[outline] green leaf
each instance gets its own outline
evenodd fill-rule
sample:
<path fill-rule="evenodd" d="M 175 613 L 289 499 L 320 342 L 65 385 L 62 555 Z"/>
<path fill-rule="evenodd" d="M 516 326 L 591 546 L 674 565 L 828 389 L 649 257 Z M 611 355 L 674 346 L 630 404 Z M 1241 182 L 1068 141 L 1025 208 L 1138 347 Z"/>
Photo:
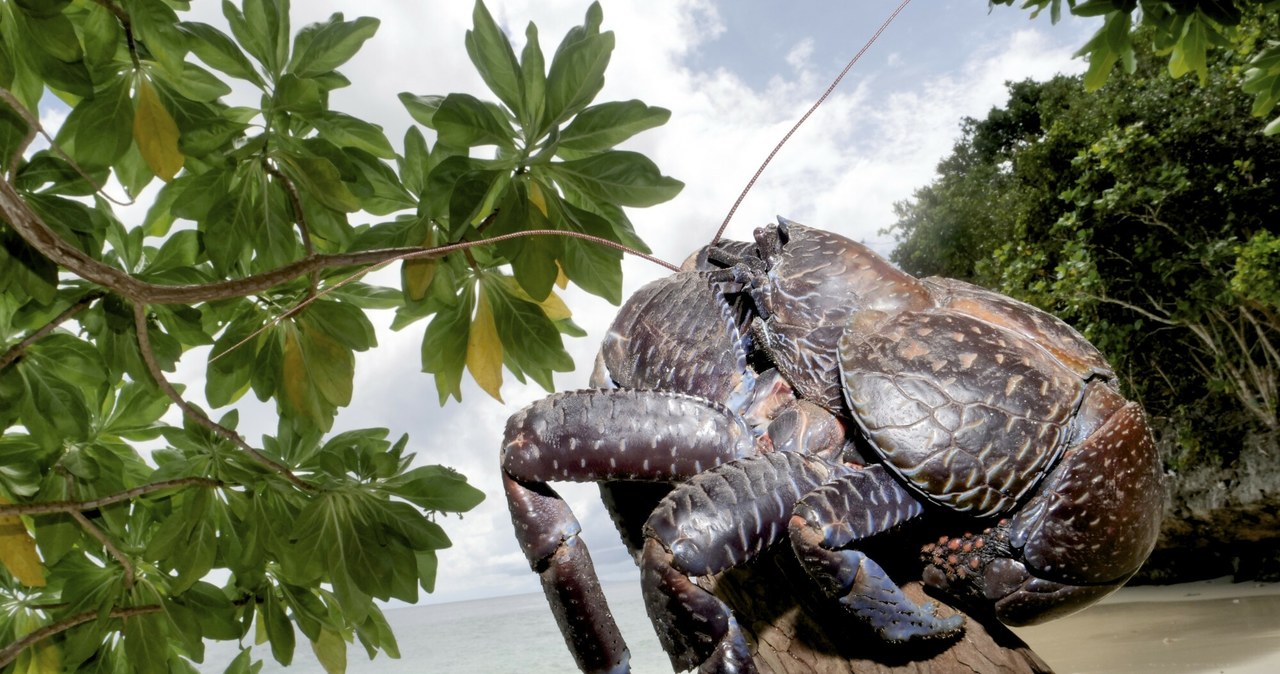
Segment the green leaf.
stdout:
<path fill-rule="evenodd" d="M 608 102 L 589 107 L 580 112 L 562 131 L 558 143 L 558 148 L 583 152 L 596 152 L 609 149 L 640 132 L 665 124 L 670 116 L 670 111 L 662 108 L 651 107 L 638 100 Z"/>
<path fill-rule="evenodd" d="M 305 191 L 325 206 L 340 212 L 357 212 L 361 205 L 344 182 L 338 169 L 329 159 L 309 154 L 289 154 L 281 153 L 279 156 L 282 170 Z"/>
<path fill-rule="evenodd" d="M 588 105 L 604 85 L 604 72 L 610 59 L 615 43 L 612 31 L 601 34 L 587 35 L 578 40 L 562 45 L 553 58 L 547 77 L 546 94 L 547 116 L 552 124 L 558 124 L 568 119 Z"/>
<path fill-rule="evenodd" d="M 128 439 L 150 439 L 155 437 L 158 432 L 158 421 L 168 410 L 170 403 L 168 397 L 161 392 L 149 386 L 133 382 L 125 382 L 119 389 L 113 405 L 106 417 L 103 428 L 105 432 Z"/>
<path fill-rule="evenodd" d="M 317 80 L 300 78 L 294 74 L 289 73 L 281 76 L 272 98 L 273 106 L 276 110 L 293 113 L 309 118 L 321 115 L 326 111 L 325 94 Z"/>
<path fill-rule="evenodd" d="M 30 366 L 25 360 L 17 366 L 25 389 L 25 394 L 19 404 L 20 415 L 23 423 L 37 441 L 46 448 L 85 438 L 89 431 L 90 413 L 83 394 L 79 388 L 54 376 L 43 368 Z"/>
<path fill-rule="evenodd" d="M 509 182 L 510 172 L 501 170 L 481 170 L 464 173 L 456 182 L 450 195 L 449 206 L 449 227 L 451 232 L 455 234 L 464 230 L 469 226 L 477 224 L 492 211 L 492 204 L 488 198 L 495 190 L 500 191 Z"/>
<path fill-rule="evenodd" d="M 626 151 L 608 151 L 581 159 L 552 163 L 541 167 L 557 180 L 565 182 L 588 197 L 607 203 L 637 207 L 647 207 L 671 200 L 683 187 L 683 183 L 667 176 L 662 176 L 654 163 L 642 154 Z"/>
<path fill-rule="evenodd" d="M 273 590 L 268 590 L 265 594 L 263 603 L 259 605 L 259 618 L 263 621 L 274 659 L 282 665 L 288 666 L 291 662 L 296 645 L 296 636 L 292 625 L 285 612 L 283 602 L 277 597 L 277 593 Z"/>
<path fill-rule="evenodd" d="M 490 145 L 496 145 L 507 148 L 514 147 L 513 137 L 515 132 L 496 109 L 474 97 L 466 94 L 450 94 L 443 100 L 431 119 L 442 143 L 457 147 L 468 147 Z"/>
<path fill-rule="evenodd" d="M 248 390 L 262 339 L 261 335 L 252 339 L 248 338 L 263 325 L 263 318 L 255 310 L 232 321 L 220 337 L 216 340 L 210 353 L 205 385 L 205 396 L 211 406 L 221 407 L 236 401 Z"/>
<path fill-rule="evenodd" d="M 125 7 L 130 19 L 130 24 L 136 39 L 146 45 L 147 50 L 155 61 L 171 74 L 180 74 L 187 47 L 185 37 L 175 28 L 178 22 L 176 12 L 163 0 L 128 0 Z"/>
<path fill-rule="evenodd" d="M 128 89 L 123 78 L 110 83 L 91 98 L 83 100 L 75 106 L 59 130 L 57 141 L 64 149 L 70 149 L 70 153 L 81 166 L 89 169 L 102 168 L 112 165 L 124 154 L 132 139 L 134 112 Z"/>
<path fill-rule="evenodd" d="M 213 568 L 217 549 L 218 533 L 214 509 L 220 505 L 209 488 L 195 487 L 186 490 L 181 494 L 180 504 L 158 529 L 147 548 L 147 557 L 159 560 L 162 566 L 178 573 L 172 581 L 173 592 L 180 594 L 202 578 Z"/>
<path fill-rule="evenodd" d="M 462 294 L 456 305 L 443 308 L 436 314 L 425 331 L 421 349 L 422 371 L 434 374 L 441 406 L 450 395 L 461 401 L 460 382 L 466 359 L 466 350 L 471 316 L 474 305 L 474 292 L 469 289 Z"/>
<path fill-rule="evenodd" d="M 1115 64 L 1123 57 L 1127 68 L 1133 63 L 1132 44 L 1129 33 L 1131 18 L 1130 13 L 1118 11 L 1108 15 L 1104 25 L 1076 55 L 1089 54 L 1090 64 L 1084 78 L 1086 90 L 1091 91 L 1097 90 L 1104 84 Z"/>
<path fill-rule="evenodd" d="M 344 674 L 347 666 L 347 644 L 338 633 L 328 629 L 321 629 L 319 638 L 311 642 L 312 649 L 321 665 L 327 674 Z"/>
<path fill-rule="evenodd" d="M 354 373 L 354 355 L 331 336 L 314 326 L 301 321 L 296 322 L 286 321 L 278 328 L 282 333 L 282 357 L 280 379 L 283 394 L 278 398 L 282 411 L 292 416 L 305 418 L 326 430 L 331 426 L 336 409 L 350 403 Z"/>
<path fill-rule="evenodd" d="M 418 568 L 418 573 L 422 589 L 429 593 L 434 592 L 436 578 L 438 567 L 438 556 L 434 550 L 422 550 L 416 552 L 416 557 Z"/>
<path fill-rule="evenodd" d="M 484 492 L 468 484 L 465 477 L 452 469 L 438 465 L 428 465 L 414 468 L 385 482 L 385 486 L 398 496 L 407 500 L 424 509 L 432 511 L 461 513 L 469 511 L 484 500 Z"/>
<path fill-rule="evenodd" d="M 476 0 L 473 12 L 473 30 L 466 31 L 465 46 L 472 62 L 487 85 L 513 113 L 518 118 L 523 118 L 525 108 L 520 65 L 517 61 L 511 44 L 481 0 Z"/>
<path fill-rule="evenodd" d="M 1206 54 L 1208 46 L 1208 34 L 1211 30 L 1202 14 L 1198 11 L 1186 17 L 1181 36 L 1174 44 L 1168 64 L 1170 75 L 1176 78 L 1193 71 L 1197 74 L 1202 86 L 1207 82 L 1208 72 Z"/>
<path fill-rule="evenodd" d="M 563 248 L 563 242 L 557 237 L 525 237 L 510 240 L 497 244 L 497 251 L 511 262 L 513 274 L 519 283 L 530 296 L 536 298 L 546 298 L 558 274 L 557 257 Z M 521 180 L 505 194 L 487 234 L 493 237 L 529 229 L 552 229 L 545 214 L 530 197 L 530 191 L 537 191 L 541 200 L 541 188 L 535 183 L 527 183 Z"/>
<path fill-rule="evenodd" d="M 148 614 L 125 618 L 123 627 L 124 647 L 130 670 L 139 674 L 168 674 L 169 636 L 166 623 L 163 617 L 157 614 Z"/>
<path fill-rule="evenodd" d="M 621 303 L 621 252 L 592 242 L 574 238 L 565 238 L 562 243 L 563 251 L 560 262 L 567 277 L 588 292 L 604 298 L 614 304 Z M 610 239 L 614 236 L 613 228 L 604 218 L 592 212 L 584 210 L 557 198 L 549 198 L 548 204 L 552 219 L 558 227 Z"/>
<path fill-rule="evenodd" d="M 193 101 L 210 103 L 215 101 L 224 96 L 229 95 L 232 91 L 231 87 L 209 71 L 193 63 L 183 63 L 181 74 L 176 77 L 171 76 L 161 69 L 156 72 L 157 76 L 164 81 L 177 92 Z"/>
<path fill-rule="evenodd" d="M 332 14 L 327 22 L 310 24 L 300 30 L 296 39 L 294 53 L 285 71 L 304 77 L 312 77 L 332 71 L 354 56 L 366 40 L 375 34 L 380 24 L 379 20 L 368 17 L 360 17 L 352 21 L 345 21 L 341 12 Z"/>
<path fill-rule="evenodd" d="M 427 166 L 430 154 L 423 133 L 415 126 L 411 126 L 407 129 L 404 139 L 405 154 L 403 158 L 398 160 L 401 178 L 405 188 L 411 195 L 419 195 L 424 188 Z"/>
<path fill-rule="evenodd" d="M 201 22 L 181 22 L 178 28 L 191 38 L 188 42 L 194 54 L 208 65 L 230 76 L 248 81 L 262 89 L 265 85 L 258 73 L 238 45 L 228 36 L 216 27 Z"/>
<path fill-rule="evenodd" d="M 262 65 L 273 81 L 278 79 L 288 58 L 290 30 L 289 23 L 289 0 L 243 0 L 243 13 L 228 0 L 223 0 L 223 12 L 237 40 Z"/>
<path fill-rule="evenodd" d="M 426 96 L 411 94 L 407 92 L 401 92 L 398 96 L 412 118 L 419 123 L 429 128 L 435 129 L 434 116 L 445 99 L 441 96 Z"/>
<path fill-rule="evenodd" d="M 521 56 L 521 72 L 524 89 L 524 113 L 519 118 L 526 133 L 526 141 L 536 140 L 535 134 L 542 129 L 546 114 L 546 92 L 547 80 L 544 59 L 539 43 L 536 25 L 530 21 L 526 29 L 526 43 Z"/>
<path fill-rule="evenodd" d="M 339 147 L 352 147 L 360 149 L 382 159 L 391 159 L 396 157 L 394 150 L 379 126 L 339 112 L 327 111 L 321 115 L 309 120 L 320 133 L 322 137 Z"/>

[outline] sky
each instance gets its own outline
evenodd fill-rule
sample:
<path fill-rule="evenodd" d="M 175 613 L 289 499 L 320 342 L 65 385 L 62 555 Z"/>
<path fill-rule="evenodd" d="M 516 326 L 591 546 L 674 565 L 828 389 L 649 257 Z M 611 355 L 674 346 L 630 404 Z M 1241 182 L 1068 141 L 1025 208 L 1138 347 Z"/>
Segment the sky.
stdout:
<path fill-rule="evenodd" d="M 636 99 L 672 110 L 670 123 L 626 143 L 687 185 L 670 203 L 629 213 L 637 229 L 659 257 L 677 263 L 708 240 L 759 163 L 898 4 L 897 0 L 844 2 L 737 0 L 604 0 L 604 30 L 615 30 L 617 45 L 598 101 Z M 989 8 L 984 0 L 927 0 L 909 5 L 835 92 L 782 151 L 741 206 L 726 236 L 743 240 L 776 215 L 844 234 L 887 254 L 893 239 L 882 231 L 894 222 L 892 206 L 932 179 L 937 162 L 954 146 L 963 116 L 982 116 L 1005 100 L 1004 82 L 1084 71 L 1084 62 L 1071 57 L 1097 26 L 1072 18 L 1057 26 L 1010 7 Z M 432 603 L 540 591 L 515 541 L 498 475 L 498 450 L 506 417 L 547 392 L 507 381 L 499 403 L 464 381 L 463 402 L 438 406 L 434 380 L 420 372 L 419 348 L 424 322 L 397 333 L 380 327 L 378 349 L 359 355 L 353 405 L 340 414 L 333 430 L 378 426 L 408 434 L 418 462 L 452 465 L 488 495 L 484 503 L 463 517 L 440 518 L 455 546 L 441 552 L 436 592 L 423 600 Z M 333 94 L 332 108 L 382 125 L 397 147 L 411 121 L 395 95 L 464 92 L 493 99 L 465 55 L 462 36 L 470 26 L 471 3 L 459 0 L 387 1 L 296 0 L 293 4 L 293 29 L 340 11 L 349 19 L 365 13 L 383 20 L 377 35 L 341 70 L 354 84 Z M 578 516 L 602 580 L 638 582 L 638 575 L 601 505 L 595 485 L 556 485 Z M 536 22 L 547 57 L 567 29 L 583 20 L 585 0 L 488 0 L 488 7 L 520 51 L 527 22 Z M 559 390 L 584 387 L 596 347 L 616 308 L 598 299 L 571 291 L 565 298 L 588 337 L 567 341 L 580 370 L 556 378 Z M 249 399 L 241 404 L 242 430 L 251 443 L 276 428 L 273 409 Z M 207 351 L 194 350 L 184 355 L 177 377 L 198 402 Z M 642 260 L 624 262 L 624 295 L 668 272 Z M 225 26 L 215 2 L 197 2 L 191 18 Z M 390 312 L 372 317 L 379 326 L 390 325 Z M 45 121 L 56 125 L 57 110 L 49 110 Z"/>

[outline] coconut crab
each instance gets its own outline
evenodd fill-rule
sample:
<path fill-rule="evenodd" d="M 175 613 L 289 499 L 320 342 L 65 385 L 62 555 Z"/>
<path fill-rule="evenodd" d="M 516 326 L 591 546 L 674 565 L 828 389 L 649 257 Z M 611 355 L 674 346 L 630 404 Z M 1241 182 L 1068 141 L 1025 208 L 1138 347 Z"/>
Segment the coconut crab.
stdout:
<path fill-rule="evenodd" d="M 858 544 L 922 517 L 958 522 L 956 531 L 921 549 L 925 584 L 961 601 L 984 602 L 1007 624 L 1030 624 L 1076 611 L 1117 589 L 1138 569 L 1154 546 L 1163 494 L 1161 466 L 1141 409 L 1118 394 L 1114 373 L 1096 349 L 1063 322 L 1033 307 L 960 281 L 909 276 L 847 237 L 782 220 L 756 232 L 755 243 L 722 242 L 695 253 L 679 273 L 644 286 L 623 305 L 602 344 L 589 389 L 550 395 L 510 417 L 501 452 L 503 478 L 517 538 L 543 585 L 568 645 L 583 671 L 628 672 L 626 647 L 610 614 L 573 514 L 548 481 L 594 481 L 640 567 L 646 608 L 675 667 L 713 672 L 755 672 L 745 637 L 727 605 L 693 581 L 745 562 L 772 545 L 789 543 L 815 584 L 888 641 L 951 636 L 963 628 L 961 617 L 940 618 L 932 606 L 913 603 Z"/>

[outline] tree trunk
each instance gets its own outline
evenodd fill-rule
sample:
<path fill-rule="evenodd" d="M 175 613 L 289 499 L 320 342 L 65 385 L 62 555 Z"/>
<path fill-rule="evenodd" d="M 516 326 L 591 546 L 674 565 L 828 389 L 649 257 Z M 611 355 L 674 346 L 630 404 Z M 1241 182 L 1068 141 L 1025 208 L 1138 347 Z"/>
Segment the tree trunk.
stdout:
<path fill-rule="evenodd" d="M 777 547 L 751 564 L 724 573 L 713 579 L 704 579 L 703 584 L 729 604 L 752 645 L 756 665 L 762 674 L 834 674 L 906 672 L 931 673 L 1045 673 L 1053 671 L 1023 642 L 993 616 L 967 612 L 964 633 L 959 637 L 934 641 L 887 644 L 828 597 L 821 597 L 785 545 Z M 904 590 L 915 602 L 937 601 L 926 595 L 918 579 L 903 583 Z M 957 611 L 942 603 L 938 610 L 944 617 Z M 887 569 L 893 574 L 902 564 Z"/>

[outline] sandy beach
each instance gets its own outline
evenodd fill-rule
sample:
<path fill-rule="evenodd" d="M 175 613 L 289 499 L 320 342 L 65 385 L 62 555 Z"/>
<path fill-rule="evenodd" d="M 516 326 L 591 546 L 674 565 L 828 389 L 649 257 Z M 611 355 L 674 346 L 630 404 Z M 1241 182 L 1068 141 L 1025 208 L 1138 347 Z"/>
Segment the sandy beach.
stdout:
<path fill-rule="evenodd" d="M 1169 586 L 1141 586 L 1123 589 L 1087 611 L 1047 624 L 1014 630 L 1059 674 L 1118 672 L 1269 674 L 1280 671 L 1280 583 L 1235 583 L 1222 579 Z"/>

